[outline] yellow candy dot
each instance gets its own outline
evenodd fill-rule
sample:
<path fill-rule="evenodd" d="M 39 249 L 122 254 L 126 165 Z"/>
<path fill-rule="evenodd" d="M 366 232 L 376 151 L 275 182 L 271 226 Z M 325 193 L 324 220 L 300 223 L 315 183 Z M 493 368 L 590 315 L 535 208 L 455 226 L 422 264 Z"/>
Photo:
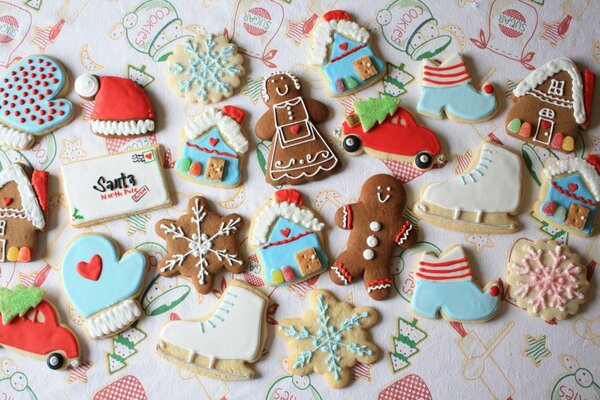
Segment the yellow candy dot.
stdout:
<path fill-rule="evenodd" d="M 271 273 L 271 282 L 274 284 L 278 284 L 283 282 L 284 280 L 284 278 L 282 272 L 279 270 L 273 270 Z"/>
<path fill-rule="evenodd" d="M 570 136 L 565 136 L 565 137 L 562 144 L 562 149 L 569 152 L 574 150 L 574 138 Z"/>
<path fill-rule="evenodd" d="M 16 261 L 18 260 L 19 250 L 17 247 L 10 247 L 7 254 L 7 260 L 10 261 Z"/>

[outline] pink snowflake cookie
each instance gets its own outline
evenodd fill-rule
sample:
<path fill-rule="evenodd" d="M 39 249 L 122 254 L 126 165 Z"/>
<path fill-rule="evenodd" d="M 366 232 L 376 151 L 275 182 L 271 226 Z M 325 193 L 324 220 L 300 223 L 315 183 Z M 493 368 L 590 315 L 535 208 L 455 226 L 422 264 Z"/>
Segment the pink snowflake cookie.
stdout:
<path fill-rule="evenodd" d="M 526 243 L 512 253 L 508 267 L 507 281 L 510 286 L 510 295 L 516 302 L 518 306 L 526 310 L 532 315 L 541 317 L 545 321 L 556 319 L 560 320 L 565 319 L 568 315 L 577 313 L 579 306 L 584 303 L 589 286 L 587 278 L 587 267 L 581 264 L 579 256 L 571 251 L 567 246 L 558 244 L 554 241 L 538 240 L 532 243 Z"/>

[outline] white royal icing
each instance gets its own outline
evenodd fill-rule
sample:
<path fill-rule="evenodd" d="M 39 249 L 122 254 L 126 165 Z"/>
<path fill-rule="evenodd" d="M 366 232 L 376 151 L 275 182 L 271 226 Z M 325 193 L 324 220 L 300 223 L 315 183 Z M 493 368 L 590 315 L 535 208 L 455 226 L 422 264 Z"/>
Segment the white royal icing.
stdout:
<path fill-rule="evenodd" d="M 371 249 L 367 249 L 363 251 L 363 258 L 366 260 L 371 260 L 374 258 L 375 254 L 373 250 Z"/>
<path fill-rule="evenodd" d="M 155 127 L 155 123 L 152 119 L 120 121 L 100 120 L 90 120 L 92 132 L 101 135 L 139 135 L 154 131 Z"/>
<path fill-rule="evenodd" d="M 372 231 L 374 232 L 378 232 L 381 228 L 381 226 L 379 222 L 377 221 L 372 221 L 369 226 Z"/>
<path fill-rule="evenodd" d="M 544 173 L 549 180 L 558 175 L 576 173 L 581 174 L 594 198 L 596 201 L 600 201 L 600 176 L 592 165 L 583 159 L 578 158 L 566 159 L 557 161 L 556 163 L 545 168 Z"/>
<path fill-rule="evenodd" d="M 74 87 L 77 94 L 84 98 L 90 98 L 96 95 L 99 89 L 100 85 L 99 81 L 97 77 L 91 74 L 83 74 L 78 77 L 75 81 Z"/>
<path fill-rule="evenodd" d="M 379 240 L 373 235 L 370 235 L 367 239 L 366 241 L 368 246 L 371 247 L 375 247 L 379 244 Z"/>
<path fill-rule="evenodd" d="M 4 145 L 12 148 L 21 149 L 25 149 L 29 148 L 32 141 L 34 140 L 35 136 L 26 132 L 13 128 L 7 126 L 1 123 L 0 124 L 0 145 Z"/>
<path fill-rule="evenodd" d="M 301 86 L 297 78 L 292 74 L 286 71 L 280 71 L 282 70 L 271 73 L 264 81 L 261 91 L 261 95 L 264 101 L 264 102 L 268 102 L 269 98 L 267 91 L 267 85 L 270 80 L 273 84 L 276 75 L 285 75 L 290 78 L 291 78 L 294 83 L 294 87 L 299 90 Z"/>
<path fill-rule="evenodd" d="M 580 73 L 575 64 L 568 58 L 562 57 L 550 61 L 529 74 L 525 79 L 520 82 L 513 92 L 514 96 L 521 97 L 533 92 L 537 86 L 543 83 L 550 77 L 560 71 L 567 71 L 572 80 L 572 87 L 573 113 L 577 123 L 582 124 L 586 121 L 586 114 L 584 104 L 584 93 L 583 84 Z"/>
<path fill-rule="evenodd" d="M 119 331 L 128 326 L 141 315 L 141 310 L 137 302 L 131 299 L 128 299 L 105 311 L 100 312 L 85 321 L 85 325 L 92 339 L 103 337 Z"/>
<path fill-rule="evenodd" d="M 336 32 L 348 39 L 358 42 L 365 43 L 369 40 L 370 35 L 368 31 L 363 27 L 354 22 L 345 20 L 320 20 L 314 28 L 312 32 L 312 39 L 309 51 L 309 63 L 315 65 L 322 65 L 326 63 L 328 55 L 328 47 L 333 41 L 333 33 Z"/>
<path fill-rule="evenodd" d="M 344 284 L 344 285 L 348 285 L 348 281 L 344 275 L 340 272 L 338 267 L 334 266 L 332 266 L 331 269 L 332 270 L 335 272 L 338 277 Z"/>
<path fill-rule="evenodd" d="M 383 289 L 391 287 L 391 284 L 387 283 L 383 283 L 385 284 L 382 284 L 371 286 L 368 287 L 367 292 L 370 293 L 374 291 Z"/>
<path fill-rule="evenodd" d="M 216 108 L 212 107 L 203 112 L 186 125 L 184 131 L 187 138 L 191 140 L 195 140 L 215 127 L 218 129 L 222 136 L 229 146 L 239 153 L 246 153 L 248 149 L 249 144 L 247 139 L 244 135 L 241 130 L 240 124 L 229 116 L 224 114 Z"/>
<path fill-rule="evenodd" d="M 19 210 L 9 209 L 0 209 L 1 214 L 0 217 L 13 216 L 22 219 L 28 219 L 38 230 L 43 230 L 45 226 L 45 218 L 33 188 L 27 175 L 23 169 L 19 164 L 12 164 L 8 167 L 0 172 L 0 188 L 13 181 L 16 182 L 21 198 L 22 207 L 25 215 Z"/>

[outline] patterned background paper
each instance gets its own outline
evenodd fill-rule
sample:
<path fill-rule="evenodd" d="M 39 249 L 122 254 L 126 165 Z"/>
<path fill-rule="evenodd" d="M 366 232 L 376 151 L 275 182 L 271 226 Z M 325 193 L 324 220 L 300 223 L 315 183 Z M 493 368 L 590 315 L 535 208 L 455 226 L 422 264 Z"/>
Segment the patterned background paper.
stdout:
<path fill-rule="evenodd" d="M 590 301 L 576 316 L 558 323 L 544 323 L 504 300 L 496 318 L 486 324 L 456 324 L 413 317 L 408 307 L 414 280 L 409 273 L 419 251 L 436 251 L 457 242 L 465 246 L 481 282 L 504 276 L 511 250 L 521 241 L 552 238 L 566 243 L 583 256 L 592 270 L 600 256 L 598 236 L 583 241 L 546 226 L 528 215 L 540 187 L 534 178 L 549 161 L 562 156 L 507 137 L 502 127 L 510 92 L 530 70 L 557 56 L 569 56 L 581 66 L 600 72 L 600 3 L 590 0 L 297 0 L 66 0 L 0 0 L 0 65 L 3 69 L 22 57 L 40 52 L 60 59 L 72 78 L 86 72 L 135 78 L 151 95 L 158 115 L 157 135 L 129 140 L 105 139 L 92 135 L 86 122 L 92 107 L 71 92 L 68 97 L 78 105 L 75 121 L 23 152 L 0 149 L 1 167 L 18 160 L 52 173 L 50 230 L 42 236 L 43 259 L 26 265 L 2 264 L 0 286 L 20 284 L 41 286 L 82 340 L 85 363 L 75 370 L 54 373 L 43 364 L 1 349 L 0 398 L 27 399 L 89 398 L 118 400 L 133 399 L 329 399 L 350 397 L 364 399 L 600 399 L 600 300 L 597 294 L 598 274 L 593 274 Z M 418 122 L 438 133 L 449 162 L 445 167 L 422 174 L 407 164 L 378 161 L 365 155 L 357 158 L 343 157 L 344 170 L 327 179 L 300 187 L 311 205 L 321 213 L 329 228 L 327 234 L 330 257 L 335 257 L 344 247 L 347 233 L 331 226 L 336 208 L 357 198 L 362 180 L 375 173 L 388 171 L 405 182 L 411 206 L 422 185 L 462 173 L 483 138 L 497 139 L 532 161 L 524 175 L 525 197 L 519 220 L 525 228 L 513 235 L 470 235 L 441 230 L 419 222 L 419 246 L 396 256 L 392 264 L 396 293 L 387 301 L 376 303 L 369 298 L 361 284 L 336 288 L 325 275 L 291 287 L 263 287 L 257 258 L 250 253 L 250 272 L 236 277 L 261 287 L 270 297 L 268 316 L 270 330 L 265 357 L 256 366 L 257 380 L 226 383 L 191 374 L 161 360 L 153 352 L 161 324 L 173 318 L 191 319 L 208 313 L 233 275 L 223 274 L 212 294 L 199 296 L 184 279 L 157 277 L 155 268 L 148 274 L 143 300 L 145 313 L 137 325 L 114 338 L 96 341 L 87 340 L 80 317 L 63 296 L 58 279 L 62 250 L 71 237 L 86 230 L 112 235 L 123 249 L 136 247 L 149 253 L 153 267 L 166 251 L 154 232 L 154 223 L 163 216 L 178 217 L 191 194 L 207 194 L 219 214 L 235 211 L 250 220 L 255 209 L 275 190 L 264 182 L 258 159 L 267 154 L 268 144 L 257 140 L 251 129 L 266 109 L 258 94 L 263 77 L 277 69 L 288 69 L 301 79 L 306 94 L 327 103 L 333 116 L 319 128 L 329 139 L 354 100 L 382 92 L 401 97 L 402 105 L 413 111 L 420 92 L 418 77 L 420 65 L 392 40 L 393 31 L 382 31 L 375 16 L 390 5 L 424 10 L 437 20 L 438 34 L 448 36 L 451 44 L 438 57 L 444 59 L 456 51 L 463 51 L 476 87 L 486 79 L 494 83 L 501 102 L 499 115 L 490 121 L 472 125 L 417 117 Z M 179 131 L 203 106 L 188 106 L 166 86 L 166 59 L 170 48 L 186 35 L 227 32 L 246 52 L 248 74 L 240 93 L 224 102 L 247 110 L 246 130 L 251 141 L 245 185 L 228 191 L 199 187 L 177 176 L 172 169 L 179 150 Z M 70 227 L 58 172 L 62 163 L 158 142 L 163 146 L 169 184 L 175 203 L 172 209 L 146 213 L 81 230 Z M 314 288 L 330 288 L 339 299 L 376 307 L 382 318 L 371 332 L 383 355 L 375 365 L 357 365 L 353 371 L 355 382 L 342 391 L 329 390 L 321 376 L 297 377 L 288 372 L 285 343 L 273 334 L 277 321 L 300 314 L 308 305 L 309 291 Z M 372 32 L 376 48 L 388 63 L 390 76 L 367 90 L 346 98 L 328 99 L 319 72 L 305 64 L 310 32 L 318 16 L 333 8 L 345 9 Z M 595 117 L 578 154 L 600 152 L 599 118 Z M 502 15 L 516 16 L 520 23 L 518 32 L 501 33 Z M 575 376 L 585 368 L 594 378 L 590 387 L 579 386 Z M 26 376 L 26 387 L 12 385 L 15 376 Z M 410 326 L 414 334 L 403 335 Z M 158 51 L 149 44 L 160 43 Z"/>

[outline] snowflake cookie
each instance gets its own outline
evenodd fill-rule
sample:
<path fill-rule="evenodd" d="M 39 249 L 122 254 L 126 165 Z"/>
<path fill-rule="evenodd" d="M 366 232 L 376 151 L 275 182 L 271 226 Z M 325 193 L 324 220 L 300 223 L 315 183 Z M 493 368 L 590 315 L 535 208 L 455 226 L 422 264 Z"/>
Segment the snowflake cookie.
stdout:
<path fill-rule="evenodd" d="M 158 268 L 160 275 L 170 277 L 180 274 L 191 281 L 199 293 L 208 294 L 212 289 L 215 276 L 221 269 L 225 268 L 232 273 L 240 273 L 246 270 L 246 263 L 239 258 L 237 236 L 243 225 L 243 219 L 237 214 L 231 214 L 221 217 L 216 213 L 209 210 L 204 197 L 200 196 L 193 196 L 188 203 L 188 211 L 176 221 L 169 219 L 159 220 L 156 225 L 156 233 L 166 241 L 167 255 L 158 262 Z"/>
<path fill-rule="evenodd" d="M 291 372 L 295 375 L 306 375 L 314 371 L 325 376 L 328 385 L 334 388 L 343 388 L 351 381 L 351 369 L 357 362 L 366 363 L 374 363 L 379 355 L 379 349 L 370 341 L 367 329 L 373 326 L 377 322 L 378 316 L 376 309 L 368 307 L 354 307 L 350 304 L 343 302 L 338 302 L 332 294 L 323 290 L 313 290 L 311 300 L 312 308 L 306 311 L 302 317 L 289 319 L 280 322 L 278 332 L 286 341 L 290 352 Z"/>
<path fill-rule="evenodd" d="M 518 306 L 525 309 L 533 315 L 538 316 L 547 321 L 554 319 L 563 320 L 570 314 L 575 314 L 581 304 L 585 302 L 585 295 L 589 287 L 589 283 L 586 277 L 588 268 L 580 263 L 580 257 L 576 254 L 571 252 L 567 246 L 558 244 L 554 241 L 546 241 L 538 240 L 532 243 L 526 243 L 512 254 L 508 267 L 507 281 L 510 286 L 510 296 L 516 300 Z"/>
<path fill-rule="evenodd" d="M 232 95 L 235 88 L 239 87 L 241 78 L 245 73 L 242 55 L 238 53 L 237 46 L 233 44 L 224 36 L 217 36 L 210 34 L 206 36 L 196 36 L 192 38 L 188 38 L 185 42 L 174 47 L 173 54 L 168 58 L 169 68 L 168 66 L 169 85 L 176 90 L 178 94 L 191 102 L 210 103 L 215 103 Z"/>

